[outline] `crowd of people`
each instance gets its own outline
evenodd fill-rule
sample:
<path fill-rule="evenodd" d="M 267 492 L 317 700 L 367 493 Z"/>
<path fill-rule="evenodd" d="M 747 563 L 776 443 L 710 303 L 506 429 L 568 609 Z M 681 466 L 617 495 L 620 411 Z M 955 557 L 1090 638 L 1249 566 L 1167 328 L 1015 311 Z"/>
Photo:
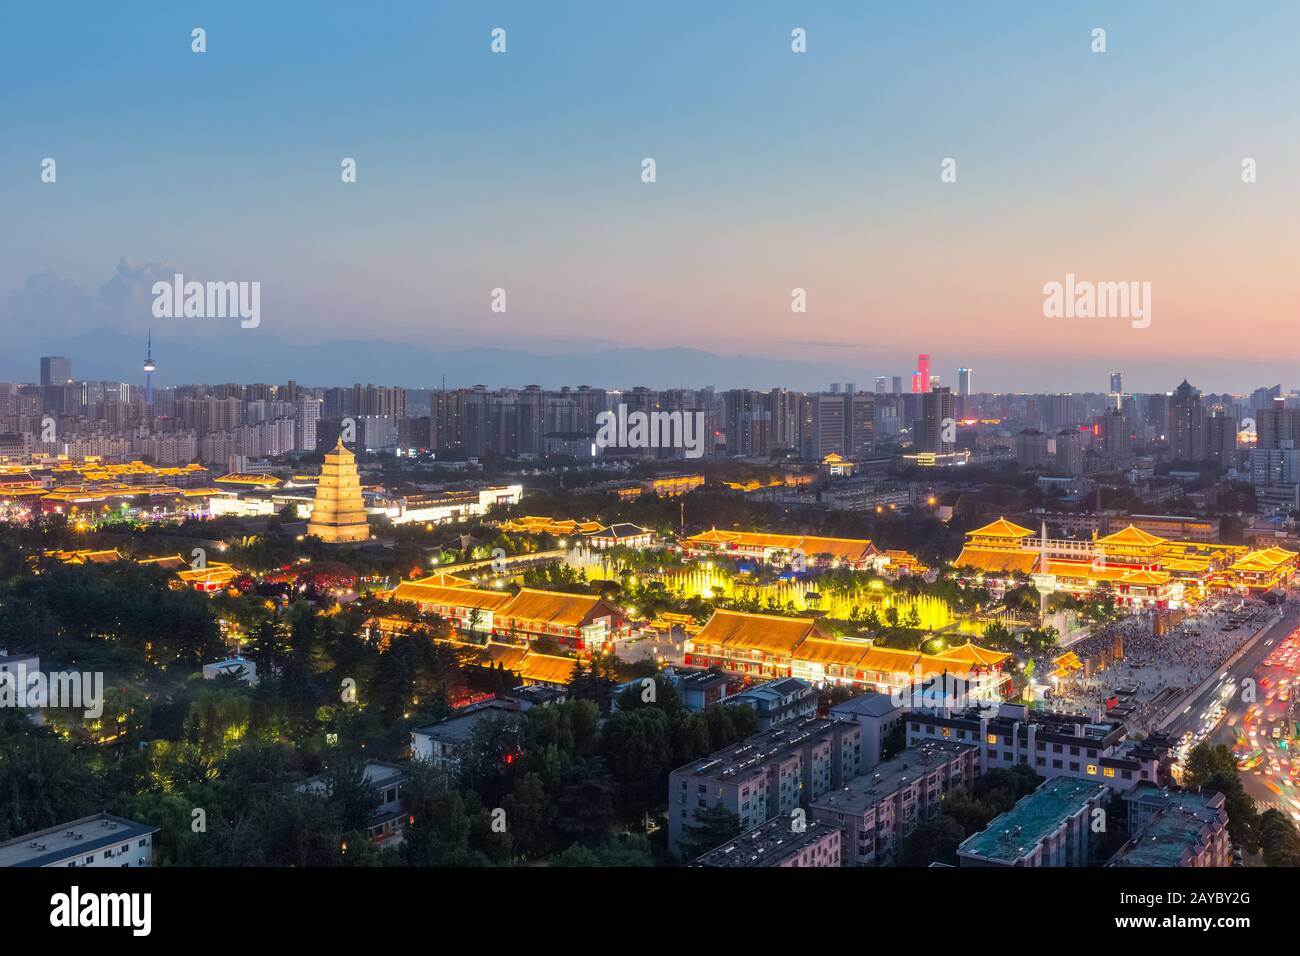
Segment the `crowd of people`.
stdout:
<path fill-rule="evenodd" d="M 1130 616 L 1072 644 L 1069 649 L 1090 666 L 1077 672 L 1057 689 L 1056 699 L 1077 709 L 1090 710 L 1105 706 L 1105 701 L 1122 691 L 1122 701 L 1135 708 L 1129 717 L 1130 731 L 1148 733 L 1156 729 L 1176 701 L 1213 674 L 1269 619 L 1268 609 L 1261 605 L 1247 604 L 1240 614 L 1226 608 L 1205 609 L 1157 635 L 1154 618 L 1149 612 Z M 1118 638 L 1122 639 L 1122 659 L 1114 660 Z"/>

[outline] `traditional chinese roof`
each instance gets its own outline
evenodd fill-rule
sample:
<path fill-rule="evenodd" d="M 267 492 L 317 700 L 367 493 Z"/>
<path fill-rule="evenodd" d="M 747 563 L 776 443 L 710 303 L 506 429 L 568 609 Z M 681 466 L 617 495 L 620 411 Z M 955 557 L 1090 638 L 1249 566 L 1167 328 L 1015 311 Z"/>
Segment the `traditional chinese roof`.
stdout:
<path fill-rule="evenodd" d="M 719 609 L 714 612 L 709 621 L 694 639 L 695 643 L 734 649 L 756 650 L 765 653 L 791 655 L 800 644 L 811 636 L 822 636 L 820 627 L 814 618 L 792 618 Z"/>
<path fill-rule="evenodd" d="M 618 615 L 618 611 L 598 596 L 522 588 L 499 612 L 502 617 L 513 620 L 535 621 L 566 627 L 579 627 L 598 617 Z"/>
<path fill-rule="evenodd" d="M 756 532 L 741 532 L 713 529 L 687 539 L 687 543 L 706 544 L 731 544 L 750 549 L 800 551 L 806 556 L 828 554 L 833 557 L 852 562 L 859 562 L 879 553 L 869 539 L 853 539 L 819 536 Z"/>
<path fill-rule="evenodd" d="M 228 564 L 216 562 L 210 562 L 205 567 L 197 569 L 191 568 L 177 572 L 177 577 L 189 584 L 195 584 L 223 586 L 238 577 L 238 572 Z"/>
<path fill-rule="evenodd" d="M 1036 533 L 1031 529 L 1025 528 L 1000 517 L 995 521 L 978 529 L 968 532 L 968 537 L 976 536 L 1015 539 L 1031 536 Z"/>
<path fill-rule="evenodd" d="M 498 611 L 513 599 L 509 593 L 502 591 L 492 591 L 463 586 L 452 587 L 428 582 L 433 579 L 424 579 L 419 581 L 406 581 L 398 585 L 393 594 L 396 599 L 441 606 Z"/>
<path fill-rule="evenodd" d="M 1140 529 L 1132 524 L 1122 530 L 1097 540 L 1096 544 L 1106 546 L 1152 547 L 1169 543 L 1167 539 L 1154 535 Z"/>
<path fill-rule="evenodd" d="M 517 671 L 525 682 L 560 684 L 568 683 L 572 678 L 577 662 L 574 658 L 539 654 L 530 652 L 522 659 L 521 666 Z"/>
<path fill-rule="evenodd" d="M 571 519 L 559 519 L 537 516 L 522 516 L 501 523 L 500 530 L 511 533 L 521 533 L 563 535 L 587 534 L 601 530 L 602 526 L 598 521 L 578 521 Z"/>
<path fill-rule="evenodd" d="M 188 563 L 179 555 L 156 557 L 138 560 L 138 563 L 142 565 L 153 565 L 169 570 L 179 570 L 190 567 Z"/>
<path fill-rule="evenodd" d="M 1121 584 L 1129 585 L 1158 586 L 1168 583 L 1171 577 L 1169 573 L 1162 571 L 1137 570 L 1128 572 L 1121 580 Z"/>
<path fill-rule="evenodd" d="M 449 572 L 443 571 L 410 583 L 416 583 L 424 585 L 454 588 L 470 587 L 473 582 Z"/>
<path fill-rule="evenodd" d="M 1239 558 L 1229 567 L 1232 572 L 1270 572 L 1297 558 L 1297 553 L 1278 547 L 1272 547 L 1265 549 L 1251 552 Z"/>
<path fill-rule="evenodd" d="M 1063 670 L 1070 671 L 1082 669 L 1083 664 L 1081 660 L 1074 651 L 1068 651 L 1052 660 L 1052 663 Z"/>
<path fill-rule="evenodd" d="M 230 473 L 214 479 L 214 483 L 250 487 L 277 488 L 283 483 L 281 479 L 271 475 L 256 473 Z"/>
<path fill-rule="evenodd" d="M 966 546 L 953 563 L 955 567 L 972 567 L 985 572 L 1007 572 L 1018 571 L 1030 573 L 1036 569 L 1039 556 L 1039 552 L 1027 550 L 1013 551 Z"/>
<path fill-rule="evenodd" d="M 435 639 L 440 643 L 447 644 L 462 652 L 467 652 L 481 663 L 492 665 L 500 664 L 503 668 L 515 672 L 526 683 L 564 684 L 569 682 L 577 663 L 575 658 L 535 653 L 529 647 L 489 641 L 486 645 L 481 645 L 449 639 Z"/>
<path fill-rule="evenodd" d="M 1009 654 L 979 647 L 968 640 L 965 644 L 948 649 L 934 656 L 940 659 L 963 663 L 969 666 L 993 667 L 1002 663 L 1012 656 Z"/>
<path fill-rule="evenodd" d="M 55 557 L 62 562 L 72 564 L 80 564 L 89 563 L 100 564 L 111 563 L 122 560 L 123 556 L 116 549 L 107 549 L 105 550 L 93 550 L 59 551 L 46 552 L 47 556 Z"/>

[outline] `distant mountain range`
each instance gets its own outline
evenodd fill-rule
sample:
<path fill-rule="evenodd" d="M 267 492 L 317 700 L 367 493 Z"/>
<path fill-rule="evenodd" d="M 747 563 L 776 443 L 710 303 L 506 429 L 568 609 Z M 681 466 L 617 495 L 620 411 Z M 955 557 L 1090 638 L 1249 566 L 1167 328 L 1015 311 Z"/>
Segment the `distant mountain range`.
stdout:
<path fill-rule="evenodd" d="M 583 385 L 602 387 L 786 387 L 803 390 L 825 389 L 831 381 L 854 381 L 864 388 L 873 387 L 864 371 L 812 362 L 723 355 L 687 348 L 609 348 L 586 352 L 541 355 L 524 350 L 477 348 L 443 351 L 401 342 L 353 340 L 302 343 L 285 341 L 254 330 L 228 329 L 219 334 L 173 336 L 164 331 L 154 333 L 155 386 L 203 382 L 282 382 L 291 379 L 308 386 L 348 385 L 356 382 L 438 388 L 445 374 L 447 387 L 520 387 L 533 384 L 548 388 Z M 72 359 L 74 376 L 81 381 L 102 379 L 143 382 L 144 340 L 108 327 L 73 337 L 51 337 L 42 345 L 40 333 L 30 336 L 39 344 L 25 355 L 0 351 L 0 381 L 36 381 L 40 355 L 63 355 Z"/>

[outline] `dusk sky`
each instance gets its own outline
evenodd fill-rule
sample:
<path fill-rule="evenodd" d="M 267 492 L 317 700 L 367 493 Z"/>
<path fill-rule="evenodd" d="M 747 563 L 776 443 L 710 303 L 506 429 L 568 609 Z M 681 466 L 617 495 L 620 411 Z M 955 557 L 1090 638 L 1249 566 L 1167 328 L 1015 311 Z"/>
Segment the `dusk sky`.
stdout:
<path fill-rule="evenodd" d="M 1293 368 L 1300 243 L 1299 4 L 1003 2 L 994 16 L 967 3 L 788 3 L 400 2 L 330 6 L 263 2 L 131 3 L 131 18 L 105 3 L 6 4 L 0 12 L 0 327 L 8 356 L 26 366 L 59 335 L 88 375 L 94 371 L 92 329 L 105 327 L 197 350 L 211 333 L 286 341 L 379 339 L 444 351 L 487 345 L 563 354 L 610 347 L 692 347 L 718 353 L 852 366 L 865 386 L 876 375 L 907 375 L 923 350 L 949 385 L 961 364 L 976 368 L 976 390 L 1104 390 L 1109 369 L 1124 369 L 1129 389 L 1162 392 L 1186 376 L 1208 392 L 1300 383 Z M 261 281 L 261 327 L 150 318 L 148 285 L 179 270 L 194 279 Z M 1070 274 L 1086 280 L 1151 282 L 1152 325 L 1139 330 L 1123 319 L 1044 319 L 1042 286 Z M 358 160 L 358 183 L 339 181 L 344 156 Z M 488 311 L 493 287 L 507 289 L 508 312 Z M 205 27 L 209 52 L 191 53 L 190 30 Z M 489 52 L 492 28 L 507 30 L 508 53 Z M 791 314 L 793 287 L 807 290 L 808 314 Z M 792 28 L 807 29 L 807 54 L 790 52 Z M 42 158 L 57 160 L 57 183 L 40 181 Z M 939 181 L 944 157 L 957 159 L 957 182 Z M 657 183 L 641 182 L 642 158 L 656 159 Z M 1106 29 L 1106 53 L 1091 52 L 1092 28 Z M 1242 159 L 1256 160 L 1258 182 L 1242 183 Z"/>

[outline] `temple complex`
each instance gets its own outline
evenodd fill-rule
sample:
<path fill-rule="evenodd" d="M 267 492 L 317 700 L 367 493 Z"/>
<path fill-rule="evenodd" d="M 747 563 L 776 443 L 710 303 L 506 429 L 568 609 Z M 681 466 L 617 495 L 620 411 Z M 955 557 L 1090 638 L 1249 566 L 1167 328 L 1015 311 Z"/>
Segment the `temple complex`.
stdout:
<path fill-rule="evenodd" d="M 1198 601 L 1215 588 L 1257 594 L 1284 587 L 1292 580 L 1300 554 L 1275 547 L 1254 550 L 1243 545 L 1169 540 L 1131 525 L 1112 534 L 1088 539 L 1055 539 L 1002 518 L 968 533 L 964 549 L 952 564 L 969 579 L 1001 592 L 1017 573 L 1029 577 L 1041 593 L 1064 591 L 1081 598 L 1099 590 L 1108 590 L 1119 605 L 1137 608 L 1176 608 Z"/>

